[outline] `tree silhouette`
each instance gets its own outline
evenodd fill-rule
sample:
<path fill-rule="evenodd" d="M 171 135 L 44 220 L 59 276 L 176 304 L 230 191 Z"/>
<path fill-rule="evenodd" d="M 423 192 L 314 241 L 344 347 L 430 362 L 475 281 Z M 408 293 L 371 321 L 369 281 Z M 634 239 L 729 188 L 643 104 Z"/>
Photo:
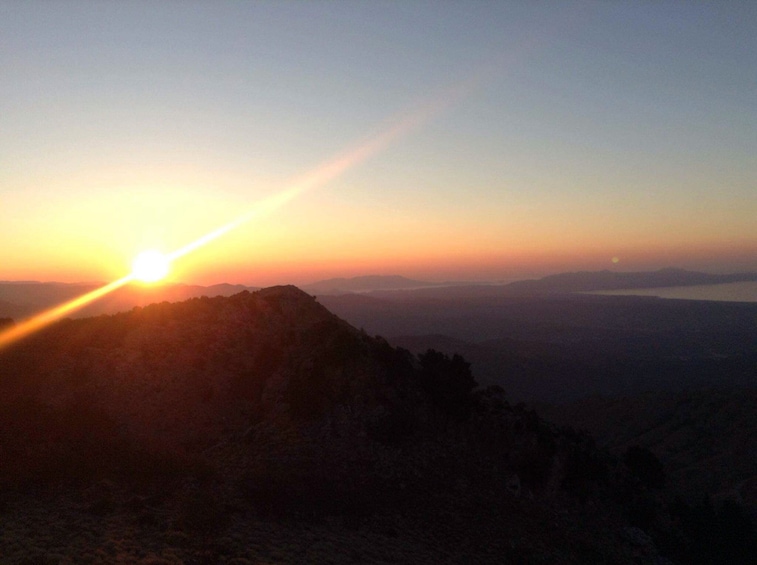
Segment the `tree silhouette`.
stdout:
<path fill-rule="evenodd" d="M 464 358 L 457 354 L 451 357 L 430 348 L 425 354 L 420 354 L 419 359 L 421 366 L 420 383 L 431 402 L 443 415 L 457 421 L 464 421 L 469 417 L 473 406 L 473 400 L 472 391 L 476 388 L 477 384 L 470 370 L 470 365 Z"/>
<path fill-rule="evenodd" d="M 660 489 L 665 486 L 666 478 L 664 470 L 662 465 L 658 458 L 647 448 L 635 445 L 628 448 L 624 457 L 624 463 L 635 476 L 645 485 L 649 488 Z"/>

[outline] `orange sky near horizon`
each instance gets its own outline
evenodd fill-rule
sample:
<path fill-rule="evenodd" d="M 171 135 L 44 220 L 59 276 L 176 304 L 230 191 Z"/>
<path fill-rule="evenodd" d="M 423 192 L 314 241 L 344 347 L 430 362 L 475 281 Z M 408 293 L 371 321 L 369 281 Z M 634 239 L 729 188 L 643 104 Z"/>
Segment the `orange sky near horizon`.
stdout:
<path fill-rule="evenodd" d="M 0 280 L 109 281 L 128 275 L 135 255 L 148 248 L 171 253 L 234 221 L 235 228 L 174 261 L 168 280 L 182 283 L 303 284 L 325 278 L 397 274 L 428 281 L 465 280 L 505 281 L 575 270 L 647 270 L 676 267 L 715 272 L 757 271 L 757 111 L 751 78 L 757 69 L 757 36 L 747 23 L 757 10 L 741 4 L 714 6 L 565 3 L 557 8 L 524 3 L 430 4 L 197 2 L 180 11 L 170 4 L 97 5 L 73 0 L 65 4 L 0 4 L 0 72 L 4 74 L 0 121 Z M 260 203 L 292 191 L 277 208 L 255 217 L 245 216 Z M 324 175 L 302 189 L 296 184 L 314 173 Z"/>
<path fill-rule="evenodd" d="M 476 214 L 425 218 L 405 212 L 334 210 L 338 223 L 311 216 L 308 211 L 319 197 L 302 196 L 302 200 L 268 217 L 248 223 L 173 263 L 169 281 L 205 284 L 227 282 L 259 285 L 312 282 L 324 278 L 378 274 L 398 274 L 426 280 L 508 280 L 572 270 L 647 270 L 669 266 L 716 271 L 754 270 L 757 242 L 730 234 L 715 242 L 701 233 L 669 233 L 667 241 L 655 241 L 662 229 L 653 230 L 646 239 L 633 233 L 603 238 L 602 226 L 588 222 L 580 229 L 571 229 L 561 217 L 509 221 L 509 225 L 481 224 Z M 202 218 L 195 212 L 149 223 L 135 218 L 143 233 L 131 229 L 123 215 L 119 220 L 86 225 L 90 234 L 75 233 L 49 225 L 42 241 L 15 239 L 18 243 L 4 253 L 2 279 L 72 282 L 113 280 L 127 274 L 134 256 L 143 249 L 155 247 L 167 253 L 226 223 L 238 207 L 217 205 L 214 211 L 210 201 Z M 621 260 L 612 264 L 613 256 Z"/>

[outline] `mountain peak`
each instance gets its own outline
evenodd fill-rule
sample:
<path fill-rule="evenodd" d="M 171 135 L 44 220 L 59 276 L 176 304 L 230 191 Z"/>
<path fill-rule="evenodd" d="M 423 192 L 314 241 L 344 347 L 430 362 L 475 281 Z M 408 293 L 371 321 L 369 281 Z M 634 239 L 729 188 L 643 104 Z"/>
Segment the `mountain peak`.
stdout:
<path fill-rule="evenodd" d="M 261 289 L 255 293 L 262 298 L 271 298 L 293 300 L 297 300 L 314 301 L 314 298 L 296 286 L 292 285 L 279 285 Z"/>

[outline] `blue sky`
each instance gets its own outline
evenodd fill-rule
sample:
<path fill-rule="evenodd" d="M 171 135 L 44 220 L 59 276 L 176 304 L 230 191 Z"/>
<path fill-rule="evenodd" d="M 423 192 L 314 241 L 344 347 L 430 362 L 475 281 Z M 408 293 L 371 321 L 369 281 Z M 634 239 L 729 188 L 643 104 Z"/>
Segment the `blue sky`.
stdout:
<path fill-rule="evenodd" d="M 176 265 L 174 276 L 188 282 L 305 282 L 320 277 L 394 273 L 427 278 L 509 279 L 564 270 L 610 268 L 633 270 L 671 266 L 718 270 L 757 270 L 757 8 L 752 2 L 4 2 L 0 1 L 0 239 L 0 279 L 104 280 L 120 275 L 137 252 L 149 246 L 171 251 L 233 219 L 260 200 L 286 188 L 291 181 L 441 99 L 448 90 L 478 77 L 466 94 L 377 152 L 271 214 L 234 230 Z"/>

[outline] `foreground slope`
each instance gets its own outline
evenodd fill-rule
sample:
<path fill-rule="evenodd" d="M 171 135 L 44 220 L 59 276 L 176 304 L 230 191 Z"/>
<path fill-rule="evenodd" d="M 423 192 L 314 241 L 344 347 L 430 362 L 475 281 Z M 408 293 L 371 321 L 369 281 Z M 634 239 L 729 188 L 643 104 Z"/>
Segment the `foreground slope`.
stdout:
<path fill-rule="evenodd" d="M 478 390 L 465 360 L 430 351 L 416 357 L 350 326 L 295 287 L 276 287 L 222 298 L 197 298 L 177 304 L 157 304 L 115 315 L 63 321 L 0 354 L 0 483 L 2 487 L 0 552 L 9 563 L 76 563 L 532 563 L 657 563 L 660 551 L 683 562 L 701 552 L 689 530 L 672 525 L 663 493 L 652 490 L 633 472 L 594 447 L 589 437 L 552 426 L 523 406 L 510 406 L 499 388 Z M 744 545 L 718 551 L 750 552 L 751 536 Z"/>
<path fill-rule="evenodd" d="M 754 408 L 757 403 L 757 389 L 731 390 L 708 389 L 704 390 L 614 398 L 594 397 L 566 405 L 541 408 L 551 418 L 591 432 L 599 444 L 616 453 L 622 453 L 632 445 L 641 445 L 657 454 L 682 493 L 693 499 L 701 499 L 703 492 L 737 500 L 749 506 L 757 515 L 757 414 Z"/>

